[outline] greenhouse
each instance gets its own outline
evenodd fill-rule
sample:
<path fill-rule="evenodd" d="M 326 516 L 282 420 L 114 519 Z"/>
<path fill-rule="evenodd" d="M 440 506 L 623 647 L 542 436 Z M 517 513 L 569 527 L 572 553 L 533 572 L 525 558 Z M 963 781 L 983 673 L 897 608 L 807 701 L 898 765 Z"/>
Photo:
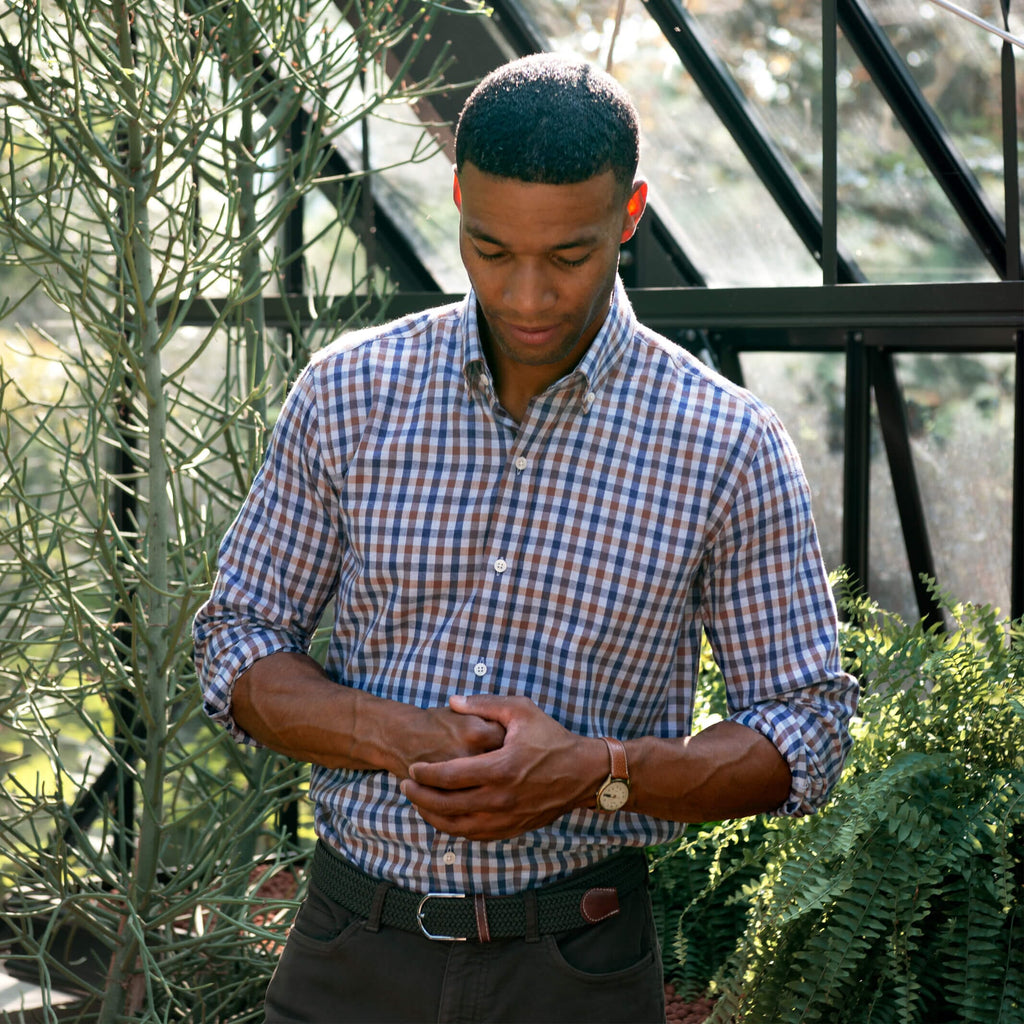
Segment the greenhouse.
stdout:
<path fill-rule="evenodd" d="M 766 814 L 779 800 L 699 821 L 641 807 L 631 817 L 685 821 L 670 840 L 641 843 L 669 1022 L 1024 1023 L 1024 202 L 1024 13 L 1009 0 L 722 0 L 2 0 L 0 25 L 0 1022 L 263 1022 L 264 998 L 324 843 L 318 787 L 361 774 L 352 758 L 325 765 L 246 742 L 216 722 L 195 638 L 245 500 L 314 367 L 394 320 L 465 305 L 473 258 L 506 259 L 493 234 L 474 230 L 454 172 L 459 114 L 481 79 L 521 56 L 552 53 L 615 79 L 639 118 L 641 205 L 615 248 L 618 276 L 637 323 L 722 391 L 780 421 L 795 450 L 838 619 L 833 654 L 861 696 L 847 728 L 852 741 L 820 806 Z M 447 453 L 423 444 L 423 464 L 383 457 L 364 493 L 402 493 L 370 510 L 334 509 L 348 526 L 396 508 L 454 544 L 499 527 L 475 507 L 434 493 L 487 460 L 484 442 L 445 477 Z M 347 561 L 298 651 L 329 665 L 344 627 L 367 620 L 366 649 L 430 630 L 442 650 L 464 627 L 417 595 L 391 620 L 377 607 L 342 607 Z M 541 491 L 537 507 L 589 556 L 583 519 L 600 520 L 595 467 L 610 435 L 686 435 L 624 418 L 564 445 L 584 469 Z M 738 717 L 736 665 L 765 668 L 719 639 L 711 599 L 693 649 L 694 684 L 679 715 L 694 737 Z M 538 636 L 505 622 L 524 650 L 592 647 L 584 619 L 558 597 L 577 583 L 549 566 Z M 672 480 L 686 456 L 653 451 L 627 492 L 643 549 L 661 542 L 644 487 L 657 470 Z M 608 581 L 580 606 L 669 587 L 642 560 L 609 555 Z M 459 561 L 444 549 L 385 557 L 396 592 Z M 462 692 L 525 695 L 476 653 Z M 687 609 L 715 590 L 716 561 L 704 561 L 695 589 L 669 595 Z M 746 598 L 774 644 L 774 598 L 754 580 Z M 590 806 L 567 814 L 595 844 L 607 819 Z M 641 798 L 645 731 L 623 727 Z M 488 946 L 490 911 L 479 893 L 468 947 Z M 462 844 L 493 852 L 510 838 L 465 838 L 444 848 L 449 868 Z M 551 191 L 580 185 L 490 175 L 486 181 Z M 493 562 L 493 578 L 510 587 L 520 570 L 511 554 Z M 326 556 L 319 535 L 290 553 L 297 565 Z M 417 428 L 437 414 L 424 395 L 410 397 Z M 243 545 L 265 553 L 270 515 Z M 473 321 L 490 319 L 477 276 Z M 423 1020 L 480 1019 L 425 1007 Z M 327 476 L 318 452 L 295 457 Z M 371 672 L 361 648 L 345 664 Z M 521 416 L 500 410 L 515 439 Z M 403 533 L 381 527 L 382 550 Z M 412 651 L 393 664 L 418 672 Z M 508 474 L 534 471 L 522 455 Z"/>

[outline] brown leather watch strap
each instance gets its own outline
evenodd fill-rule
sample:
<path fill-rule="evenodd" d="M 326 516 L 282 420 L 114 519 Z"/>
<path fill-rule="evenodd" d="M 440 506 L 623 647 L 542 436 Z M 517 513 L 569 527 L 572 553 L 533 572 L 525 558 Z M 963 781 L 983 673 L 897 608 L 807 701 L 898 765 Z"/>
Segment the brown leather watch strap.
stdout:
<path fill-rule="evenodd" d="M 629 780 L 628 761 L 625 746 L 619 739 L 605 736 L 603 739 L 608 749 L 610 760 L 610 778 Z"/>

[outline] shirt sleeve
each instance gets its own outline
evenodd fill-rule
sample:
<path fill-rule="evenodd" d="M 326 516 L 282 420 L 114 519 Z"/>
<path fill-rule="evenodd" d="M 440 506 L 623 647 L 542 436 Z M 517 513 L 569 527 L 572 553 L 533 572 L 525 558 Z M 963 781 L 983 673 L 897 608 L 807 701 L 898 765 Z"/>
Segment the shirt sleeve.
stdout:
<path fill-rule="evenodd" d="M 766 410 L 764 427 L 741 473 L 711 555 L 705 598 L 705 627 L 725 679 L 731 720 L 751 727 L 771 740 L 786 760 L 793 780 L 789 797 L 774 813 L 784 815 L 809 814 L 822 806 L 839 777 L 851 742 L 848 725 L 857 707 L 858 682 L 841 668 L 836 609 L 812 516 L 809 489 L 795 447 L 775 415 Z"/>
<path fill-rule="evenodd" d="M 315 630 L 334 589 L 344 544 L 340 499 L 324 466 L 314 373 L 308 368 L 289 394 L 271 437 L 266 456 L 239 513 L 220 546 L 217 573 L 211 596 L 197 614 L 193 624 L 194 656 L 207 714 L 241 742 L 255 743 L 231 717 L 231 698 L 236 678 L 258 660 L 280 651 L 307 652 Z"/>

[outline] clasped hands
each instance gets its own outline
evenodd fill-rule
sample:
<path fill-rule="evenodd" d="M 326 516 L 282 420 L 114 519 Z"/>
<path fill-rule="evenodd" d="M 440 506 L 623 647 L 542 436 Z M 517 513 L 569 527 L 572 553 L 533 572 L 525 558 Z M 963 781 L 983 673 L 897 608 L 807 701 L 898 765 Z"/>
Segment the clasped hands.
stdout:
<path fill-rule="evenodd" d="M 590 739 L 571 733 L 526 697 L 476 695 L 450 697 L 449 709 L 457 714 L 473 716 L 501 727 L 503 733 L 493 729 L 490 747 L 470 755 L 429 762 L 421 760 L 408 766 L 408 777 L 401 782 L 401 790 L 427 822 L 444 833 L 474 840 L 495 840 L 513 837 L 548 824 L 567 812 L 591 803 L 608 756 L 600 739 Z"/>

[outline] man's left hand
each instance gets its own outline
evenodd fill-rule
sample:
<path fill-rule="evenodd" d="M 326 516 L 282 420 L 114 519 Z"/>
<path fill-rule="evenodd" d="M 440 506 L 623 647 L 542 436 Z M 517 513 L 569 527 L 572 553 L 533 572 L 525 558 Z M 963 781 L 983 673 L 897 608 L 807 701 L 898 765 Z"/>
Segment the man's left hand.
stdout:
<path fill-rule="evenodd" d="M 401 789 L 427 822 L 444 833 L 474 840 L 508 839 L 548 824 L 571 810 L 591 804 L 596 790 L 607 774 L 608 756 L 603 741 L 572 734 L 527 698 L 479 695 L 451 697 L 449 704 L 452 710 L 497 722 L 505 728 L 505 741 L 500 748 L 478 755 L 439 762 L 412 764 Z"/>

